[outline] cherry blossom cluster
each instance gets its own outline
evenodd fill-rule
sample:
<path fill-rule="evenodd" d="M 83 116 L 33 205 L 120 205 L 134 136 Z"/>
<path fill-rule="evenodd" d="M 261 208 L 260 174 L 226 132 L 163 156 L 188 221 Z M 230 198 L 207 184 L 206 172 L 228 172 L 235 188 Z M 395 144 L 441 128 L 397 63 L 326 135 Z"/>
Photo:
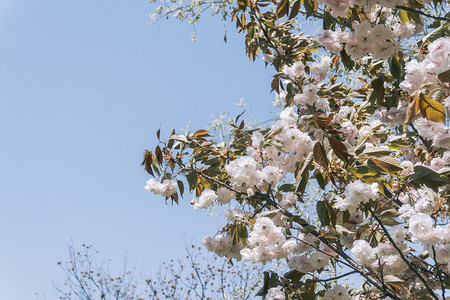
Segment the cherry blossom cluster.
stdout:
<path fill-rule="evenodd" d="M 447 71 L 450 67 L 450 37 L 441 37 L 430 44 L 428 47 L 429 52 L 423 60 L 419 62 L 416 58 L 406 63 L 406 73 L 405 80 L 400 83 L 400 87 L 405 91 L 411 94 L 419 88 L 426 84 L 429 85 L 438 81 L 436 75 L 440 72 Z"/>
<path fill-rule="evenodd" d="M 161 183 L 157 181 L 153 178 L 151 178 L 151 179 L 147 181 L 147 183 L 145 187 L 146 190 L 155 194 L 160 194 L 163 196 L 167 197 L 173 194 L 177 191 L 177 185 L 176 181 L 167 179 L 165 180 Z"/>
<path fill-rule="evenodd" d="M 203 239 L 202 243 L 208 250 L 213 252 L 220 256 L 225 256 L 230 258 L 234 258 L 240 260 L 241 258 L 240 252 L 243 248 L 242 242 L 237 244 L 233 243 L 233 238 L 229 235 L 218 235 L 214 237 L 207 236 Z"/>
<path fill-rule="evenodd" d="M 339 196 L 337 196 L 335 207 L 340 210 L 347 210 L 352 214 L 356 213 L 357 208 L 363 203 L 367 203 L 371 199 L 377 199 L 379 190 L 377 182 L 370 185 L 357 180 L 357 181 L 347 184 L 344 194 L 346 198 L 342 198 Z"/>
<path fill-rule="evenodd" d="M 246 130 L 236 126 L 240 152 L 234 152 L 232 142 L 211 146 L 211 156 L 220 157 L 219 175 L 206 175 L 190 188 L 198 193 L 191 202 L 193 209 L 204 209 L 219 205 L 227 206 L 224 214 L 227 224 L 217 235 L 204 237 L 203 246 L 221 256 L 264 264 L 277 260 L 286 262 L 290 271 L 318 281 L 337 264 L 352 268 L 380 292 L 395 298 L 395 289 L 385 284 L 385 278 L 408 287 L 410 294 L 421 290 L 430 294 L 442 288 L 439 281 L 450 276 L 450 233 L 448 197 L 445 182 L 450 170 L 450 130 L 447 117 L 450 110 L 450 90 L 445 72 L 450 69 L 450 36 L 422 40 L 419 54 L 404 49 L 404 40 L 422 31 L 422 25 L 416 20 L 400 18 L 397 6 L 407 5 L 407 0 L 322 0 L 318 2 L 329 8 L 332 16 L 345 19 L 356 5 L 362 9 L 351 22 L 322 31 L 312 40 L 322 50 L 317 53 L 307 50 L 290 59 L 282 60 L 291 52 L 276 43 L 276 54 L 264 54 L 262 58 L 266 63 L 282 62 L 276 69 L 280 83 L 278 99 L 286 104 L 269 128 Z M 319 299 L 327 300 L 372 299 L 373 294 L 351 290 L 337 282 L 324 284 Z M 345 53 L 359 66 L 359 84 L 335 83 L 337 75 L 330 81 Z M 319 220 L 312 220 L 303 198 L 310 192 L 301 187 L 302 181 L 315 178 L 321 189 L 313 204 Z M 145 187 L 148 191 L 168 197 L 177 192 L 177 181 L 167 179 L 160 183 L 151 178 Z M 288 288 L 266 288 L 265 300 L 287 300 Z M 194 161 L 187 172 L 197 166 L 196 176 L 201 177 L 203 170 L 208 170 L 207 156 Z M 394 75 L 390 62 L 398 58 L 398 74 Z M 393 73 L 387 75 L 372 66 L 377 64 Z M 209 141 L 196 140 L 201 144 L 209 146 Z M 381 86 L 377 91 L 376 82 L 381 78 Z M 421 177 L 432 176 L 430 183 Z M 323 55 L 323 47 L 330 55 Z M 209 181 L 207 185 L 202 185 L 202 180 Z"/>
<path fill-rule="evenodd" d="M 384 274 L 397 275 L 404 273 L 408 267 L 401 257 L 397 250 L 392 245 L 387 242 L 378 244 L 376 248 L 372 248 L 368 242 L 364 240 L 356 240 L 353 244 L 351 251 L 357 262 L 364 266 L 376 269 L 382 265 Z M 406 230 L 402 228 L 393 228 L 394 231 L 399 230 L 397 237 L 403 235 L 403 239 L 406 235 Z M 406 244 L 399 244 L 404 249 L 401 249 L 405 255 L 408 253 L 409 249 Z M 396 240 L 397 243 L 404 241 L 402 240 Z"/>
<path fill-rule="evenodd" d="M 364 20 L 353 23 L 351 31 L 343 31 L 340 27 L 333 30 L 325 30 L 317 35 L 318 42 L 332 53 L 338 53 L 345 48 L 346 53 L 356 60 L 370 54 L 376 59 L 387 59 L 399 48 L 400 44 L 396 39 L 399 40 L 411 37 L 422 29 L 421 25 L 411 22 L 403 23 L 397 16 L 393 15 L 392 10 L 385 7 L 392 7 L 383 5 L 383 7 L 369 5 L 366 10 L 369 20 Z M 345 6 L 345 1 L 328 1 L 332 8 L 332 13 L 337 12 L 346 14 L 348 6 Z M 396 6 L 395 1 L 384 1 Z M 380 14 L 383 18 L 384 22 L 379 22 Z"/>

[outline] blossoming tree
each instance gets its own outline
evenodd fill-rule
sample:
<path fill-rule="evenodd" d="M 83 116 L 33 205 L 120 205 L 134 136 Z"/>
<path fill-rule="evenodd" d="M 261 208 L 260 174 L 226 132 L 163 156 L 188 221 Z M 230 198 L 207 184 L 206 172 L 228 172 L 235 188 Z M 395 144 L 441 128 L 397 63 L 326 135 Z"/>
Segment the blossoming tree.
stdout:
<path fill-rule="evenodd" d="M 205 237 L 203 243 L 209 250 L 228 258 L 263 264 L 277 260 L 285 262 L 288 273 L 265 272 L 264 286 L 259 294 L 266 299 L 445 299 L 450 290 L 450 226 L 449 222 L 450 131 L 448 126 L 450 103 L 450 16 L 446 0 L 238 0 L 229 10 L 239 32 L 245 35 L 246 52 L 251 61 L 260 57 L 274 69 L 272 89 L 284 106 L 275 122 L 268 128 L 246 128 L 242 115 L 236 118 L 227 142 L 217 142 L 205 129 L 181 135 L 173 130 L 167 141 L 162 141 L 157 131 L 159 143 L 153 150 L 145 151 L 143 165 L 152 178 L 147 183 L 146 189 L 178 203 L 186 189 L 194 193 L 193 209 L 202 209 L 214 205 L 227 205 L 223 229 L 217 234 Z M 305 200 L 309 185 L 319 189 L 313 200 L 319 223 L 306 215 Z M 313 28 L 315 36 L 302 32 L 298 24 L 304 18 L 315 21 L 324 28 Z M 361 280 L 361 285 L 343 285 L 342 278 L 349 277 Z"/>

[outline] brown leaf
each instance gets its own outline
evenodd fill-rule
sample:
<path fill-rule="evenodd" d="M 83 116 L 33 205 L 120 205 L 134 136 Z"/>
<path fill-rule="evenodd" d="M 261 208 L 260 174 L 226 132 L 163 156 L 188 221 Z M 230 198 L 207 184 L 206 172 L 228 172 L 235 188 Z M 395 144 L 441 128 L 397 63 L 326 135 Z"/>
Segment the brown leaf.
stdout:
<path fill-rule="evenodd" d="M 172 201 L 172 203 L 175 202 L 176 204 L 180 204 L 178 202 L 179 200 L 178 193 L 175 193 L 170 196 L 170 197 Z"/>
<path fill-rule="evenodd" d="M 393 157 L 389 156 L 378 156 L 369 158 L 379 167 L 388 173 L 400 171 L 404 170 L 403 169 L 398 161 L 398 160 Z"/>
<path fill-rule="evenodd" d="M 314 146 L 313 152 L 314 156 L 314 160 L 321 166 L 326 170 L 328 170 L 328 162 L 325 151 L 321 143 L 320 142 L 316 142 Z"/>
<path fill-rule="evenodd" d="M 150 175 L 154 176 L 154 174 L 152 168 L 153 154 L 149 151 L 145 150 L 144 153 L 144 158 L 142 163 L 140 164 L 143 165 L 145 169 Z"/>
<path fill-rule="evenodd" d="M 155 154 L 156 158 L 160 165 L 163 161 L 163 157 L 162 152 L 159 146 L 158 145 L 155 149 Z"/>
<path fill-rule="evenodd" d="M 321 129 L 325 130 L 325 129 L 327 126 L 328 116 L 326 114 L 318 112 L 317 112 L 313 114 L 313 119 Z"/>
<path fill-rule="evenodd" d="M 385 147 L 372 147 L 370 148 L 366 148 L 363 152 L 363 154 L 371 156 L 386 156 L 390 155 L 393 151 L 389 149 L 385 149 Z"/>
<path fill-rule="evenodd" d="M 266 138 L 266 139 L 270 139 L 275 136 L 279 134 L 281 131 L 282 133 L 283 128 L 281 128 L 275 131 L 270 133 Z"/>
<path fill-rule="evenodd" d="M 159 128 L 156 134 L 158 139 L 159 141 L 160 139 L 160 128 Z"/>
<path fill-rule="evenodd" d="M 406 117 L 405 124 L 409 124 L 419 112 L 419 97 L 418 95 L 414 98 L 410 97 L 410 102 L 408 105 L 406 113 Z"/>
<path fill-rule="evenodd" d="M 438 79 L 442 81 L 442 82 L 446 82 L 446 83 L 450 82 L 450 68 L 449 70 L 442 72 L 437 75 Z"/>
<path fill-rule="evenodd" d="M 182 181 L 178 180 L 177 179 L 177 183 L 181 196 L 183 196 L 184 192 L 184 185 Z"/>
<path fill-rule="evenodd" d="M 279 79 L 280 78 L 276 77 L 272 80 L 271 85 L 271 91 L 276 91 L 279 95 L 280 91 L 279 83 Z"/>
<path fill-rule="evenodd" d="M 333 150 L 337 157 L 346 163 L 349 163 L 349 156 L 348 151 L 345 145 L 335 137 L 329 136 L 328 139 Z"/>
<path fill-rule="evenodd" d="M 327 126 L 328 128 L 333 120 L 334 116 L 335 115 L 331 113 L 328 117 L 326 123 L 326 128 Z"/>
<path fill-rule="evenodd" d="M 209 135 L 209 131 L 205 130 L 197 130 L 194 134 L 193 132 L 193 136 L 196 137 L 208 137 Z"/>
<path fill-rule="evenodd" d="M 340 55 L 338 53 L 332 60 L 332 65 L 331 63 L 330 69 L 335 69 L 335 72 L 338 72 L 339 70 L 340 59 Z"/>

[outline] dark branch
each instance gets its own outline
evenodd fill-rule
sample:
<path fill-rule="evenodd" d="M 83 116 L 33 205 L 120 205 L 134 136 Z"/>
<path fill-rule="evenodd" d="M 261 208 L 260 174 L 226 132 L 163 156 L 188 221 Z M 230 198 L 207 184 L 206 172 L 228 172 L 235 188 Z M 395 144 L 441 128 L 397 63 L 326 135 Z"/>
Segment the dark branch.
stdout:
<path fill-rule="evenodd" d="M 397 4 L 396 8 L 401 9 L 407 11 L 414 12 L 418 14 L 426 17 L 431 18 L 435 20 L 445 21 L 450 20 L 450 18 L 443 17 L 437 16 L 432 15 L 410 7 L 398 5 Z"/>
<path fill-rule="evenodd" d="M 372 215 L 379 224 L 383 230 L 388 239 L 399 254 L 402 259 L 407 265 L 410 270 L 412 270 L 424 285 L 432 297 L 437 300 L 439 299 L 423 277 L 417 270 L 417 268 L 410 263 L 403 253 L 398 247 L 395 242 L 389 234 L 386 228 L 379 218 L 376 215 L 373 210 L 369 206 L 369 211 L 370 211 Z"/>

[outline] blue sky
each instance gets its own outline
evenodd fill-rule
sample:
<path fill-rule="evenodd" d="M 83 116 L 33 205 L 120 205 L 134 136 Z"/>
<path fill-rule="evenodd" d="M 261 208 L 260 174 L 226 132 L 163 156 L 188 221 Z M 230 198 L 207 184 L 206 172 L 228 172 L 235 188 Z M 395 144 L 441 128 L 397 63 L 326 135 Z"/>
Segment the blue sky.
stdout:
<path fill-rule="evenodd" d="M 62 277 L 55 262 L 67 259 L 67 246 L 73 239 L 74 247 L 84 243 L 93 244 L 105 259 L 110 258 L 119 265 L 126 251 L 130 262 L 145 270 L 156 270 L 162 261 L 184 256 L 184 243 L 214 233 L 222 222 L 201 211 L 193 211 L 188 204 L 192 196 L 187 196 L 180 206 L 165 205 L 164 200 L 145 191 L 144 186 L 149 177 L 140 166 L 143 150 L 156 144 L 155 132 L 161 125 L 163 137 L 174 125 L 182 129 L 190 120 L 192 129 L 205 128 L 211 119 L 211 113 L 226 110 L 235 116 L 242 110 L 234 104 L 244 97 L 256 119 L 267 120 L 273 97 L 269 92 L 271 72 L 260 62 L 252 63 L 245 57 L 243 40 L 234 33 L 234 26 L 228 24 L 228 44 L 222 42 L 224 24 L 214 18 L 206 18 L 197 25 L 198 43 L 191 42 L 192 26 L 172 20 L 149 27 L 147 15 L 153 8 L 144 0 L 77 0 L 0 0 L 0 135 L 2 143 L 0 149 L 0 231 L 2 242 L 0 249 L 0 281 L 2 285 L 2 299 L 33 299 L 36 292 L 45 295 L 45 299 L 56 299 L 50 283 Z"/>

